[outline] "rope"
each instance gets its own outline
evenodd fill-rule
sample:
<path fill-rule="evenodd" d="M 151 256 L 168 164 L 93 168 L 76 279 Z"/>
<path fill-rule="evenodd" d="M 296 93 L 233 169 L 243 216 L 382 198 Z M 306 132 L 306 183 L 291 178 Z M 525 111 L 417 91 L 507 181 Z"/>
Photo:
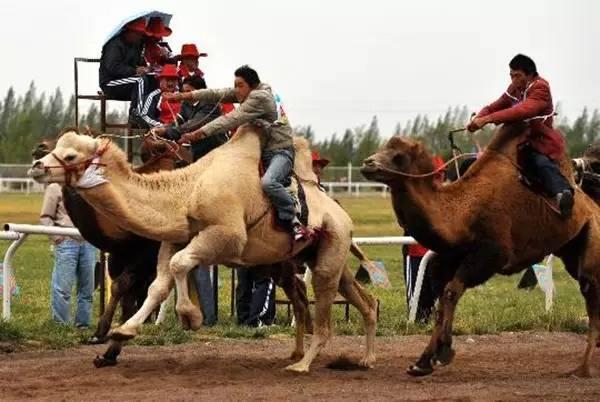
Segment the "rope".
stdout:
<path fill-rule="evenodd" d="M 413 178 L 426 178 L 437 174 L 444 169 L 449 165 L 459 159 L 467 157 L 472 157 L 477 156 L 477 153 L 465 153 L 457 155 L 445 163 L 441 166 L 428 173 L 419 174 L 415 174 L 404 172 L 399 171 L 381 166 L 377 166 L 377 168 L 383 171 L 390 173 L 399 175 L 404 177 Z"/>

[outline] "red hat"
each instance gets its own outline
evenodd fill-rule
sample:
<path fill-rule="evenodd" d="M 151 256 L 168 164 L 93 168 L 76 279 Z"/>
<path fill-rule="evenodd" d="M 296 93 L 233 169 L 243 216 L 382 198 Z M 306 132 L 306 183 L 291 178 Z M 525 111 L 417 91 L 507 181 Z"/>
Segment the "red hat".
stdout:
<path fill-rule="evenodd" d="M 164 78 L 173 78 L 178 79 L 179 77 L 176 65 L 172 64 L 165 64 L 162 68 L 161 72 L 158 76 L 159 79 Z"/>
<path fill-rule="evenodd" d="M 140 18 L 130 22 L 125 26 L 125 30 L 132 31 L 144 34 L 145 35 L 149 35 L 148 31 L 146 29 L 146 23 L 144 19 Z"/>
<path fill-rule="evenodd" d="M 172 31 L 169 27 L 165 26 L 161 18 L 159 17 L 153 17 L 148 21 L 147 30 L 149 35 L 158 38 L 166 37 L 171 35 Z"/>
<path fill-rule="evenodd" d="M 181 53 L 178 57 L 206 57 L 208 53 L 200 53 L 197 48 L 195 44 L 183 44 L 181 49 Z"/>
<path fill-rule="evenodd" d="M 323 167 L 327 166 L 330 162 L 331 161 L 325 158 L 321 158 L 319 152 L 317 151 L 312 151 L 312 160 L 313 164 L 318 164 L 322 166 Z"/>

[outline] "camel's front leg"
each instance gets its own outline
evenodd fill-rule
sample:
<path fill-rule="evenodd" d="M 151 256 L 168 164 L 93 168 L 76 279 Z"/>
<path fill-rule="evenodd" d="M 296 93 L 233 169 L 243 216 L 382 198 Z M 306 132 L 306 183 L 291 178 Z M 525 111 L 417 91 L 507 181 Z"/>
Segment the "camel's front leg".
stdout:
<path fill-rule="evenodd" d="M 171 258 L 177 251 L 179 247 L 170 243 L 162 242 L 158 256 L 157 276 L 148 289 L 148 295 L 140 309 L 135 314 L 119 327 L 110 332 L 110 337 L 115 340 L 126 340 L 136 336 L 139 328 L 156 308 L 166 299 L 173 286 L 173 278 L 169 268 L 169 262 Z"/>
<path fill-rule="evenodd" d="M 133 275 L 131 271 L 124 270 L 111 284 L 111 295 L 105 311 L 99 319 L 96 330 L 89 343 L 104 343 L 106 340 L 106 336 L 110 329 L 116 308 L 119 302 L 130 289 L 133 282 Z"/>
<path fill-rule="evenodd" d="M 194 305 L 189 298 L 187 278 L 190 271 L 199 265 L 208 266 L 240 257 L 246 242 L 245 228 L 234 228 L 223 225 L 214 225 L 208 227 L 197 234 L 185 248 L 173 255 L 170 262 L 170 269 L 175 279 L 177 291 L 177 299 L 176 310 L 184 327 L 198 330 L 202 324 L 202 314 L 199 308 Z"/>

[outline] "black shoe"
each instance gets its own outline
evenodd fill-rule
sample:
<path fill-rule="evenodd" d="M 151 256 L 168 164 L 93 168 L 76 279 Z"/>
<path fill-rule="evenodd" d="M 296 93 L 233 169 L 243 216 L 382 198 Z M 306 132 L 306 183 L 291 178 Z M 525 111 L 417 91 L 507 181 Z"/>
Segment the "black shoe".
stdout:
<path fill-rule="evenodd" d="M 555 196 L 562 218 L 567 218 L 571 216 L 571 214 L 574 202 L 573 192 L 570 190 L 565 190 Z"/>

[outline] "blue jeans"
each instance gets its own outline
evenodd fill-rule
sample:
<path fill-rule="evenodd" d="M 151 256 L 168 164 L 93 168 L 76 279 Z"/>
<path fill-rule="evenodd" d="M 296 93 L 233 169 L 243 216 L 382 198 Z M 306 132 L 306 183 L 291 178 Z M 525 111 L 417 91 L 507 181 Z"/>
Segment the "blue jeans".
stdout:
<path fill-rule="evenodd" d="M 261 180 L 262 188 L 271 201 L 277 213 L 278 220 L 291 223 L 295 215 L 294 199 L 286 188 L 291 184 L 291 176 L 294 164 L 294 148 L 284 148 L 268 151 L 264 151 L 262 155 L 262 162 L 266 169 L 265 173 Z"/>
<path fill-rule="evenodd" d="M 60 323 L 67 324 L 70 320 L 70 301 L 73 285 L 76 279 L 77 287 L 77 307 L 75 321 L 75 326 L 90 326 L 92 307 L 92 299 L 94 287 L 94 271 L 96 259 L 96 249 L 89 243 L 66 238 L 54 247 L 55 263 L 52 275 L 51 294 L 51 309 L 52 319 Z"/>
<path fill-rule="evenodd" d="M 205 267 L 199 266 L 191 272 L 195 282 L 201 309 L 204 316 L 203 325 L 208 326 L 214 325 L 217 321 L 214 299 L 215 290 L 213 288 L 212 275 L 215 273 L 210 269 Z"/>

